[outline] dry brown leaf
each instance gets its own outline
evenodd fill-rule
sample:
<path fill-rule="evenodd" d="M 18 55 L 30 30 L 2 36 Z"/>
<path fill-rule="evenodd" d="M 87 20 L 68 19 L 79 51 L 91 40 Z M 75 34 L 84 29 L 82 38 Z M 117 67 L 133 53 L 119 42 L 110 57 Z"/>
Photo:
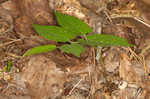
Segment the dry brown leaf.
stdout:
<path fill-rule="evenodd" d="M 56 68 L 56 64 L 52 61 L 50 60 L 52 59 L 47 58 L 43 55 L 35 55 L 37 56 L 32 56 L 29 60 L 29 61 L 24 68 L 24 70 L 22 74 L 22 80 L 26 82 L 28 86 L 29 90 L 29 93 L 36 99 L 46 99 L 43 97 L 56 97 L 60 95 L 62 93 L 63 85 L 65 81 L 65 76 L 64 72 L 60 71 L 60 69 L 58 68 Z"/>
<path fill-rule="evenodd" d="M 135 69 L 131 61 L 127 55 L 126 54 L 122 54 L 121 57 L 122 57 L 120 61 L 120 65 L 119 72 L 120 76 L 122 79 L 127 81 L 131 83 L 132 82 L 137 82 L 142 79 L 140 77 L 136 72 Z"/>

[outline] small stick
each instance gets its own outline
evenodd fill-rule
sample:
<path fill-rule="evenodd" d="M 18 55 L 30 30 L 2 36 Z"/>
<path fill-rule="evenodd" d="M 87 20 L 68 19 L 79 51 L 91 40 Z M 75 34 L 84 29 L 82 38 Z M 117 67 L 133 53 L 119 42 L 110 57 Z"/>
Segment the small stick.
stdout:
<path fill-rule="evenodd" d="M 17 39 L 9 42 L 3 43 L 5 44 L 0 44 L 0 47 L 5 46 L 12 43 L 19 41 L 21 41 L 21 39 Z"/>
<path fill-rule="evenodd" d="M 83 79 L 80 79 L 80 80 L 72 89 L 69 93 L 70 96 L 74 90 L 80 83 Z"/>

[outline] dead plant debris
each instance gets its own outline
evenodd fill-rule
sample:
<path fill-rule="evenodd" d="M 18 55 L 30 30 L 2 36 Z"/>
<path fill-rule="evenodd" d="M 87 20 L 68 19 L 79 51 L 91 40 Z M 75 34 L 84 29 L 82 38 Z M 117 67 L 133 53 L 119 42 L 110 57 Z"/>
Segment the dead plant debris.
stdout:
<path fill-rule="evenodd" d="M 9 0 L 0 0 L 0 99 L 150 99 L 150 32 L 150 20 L 149 16 L 150 2 L 147 0 L 44 0 L 40 1 L 30 0 Z M 73 56 L 64 54 L 59 51 L 31 56 L 22 58 L 22 56 L 26 50 L 32 47 L 43 44 L 56 43 L 54 42 L 50 42 L 41 38 L 35 33 L 31 27 L 31 24 L 36 23 L 45 25 L 52 24 L 57 24 L 52 12 L 55 10 L 60 11 L 60 12 L 75 16 L 86 22 L 90 26 L 93 28 L 93 32 L 117 35 L 118 36 L 123 37 L 135 46 L 130 48 L 120 47 L 115 47 L 99 48 L 99 53 L 96 53 L 98 49 L 88 48 L 87 46 L 85 53 L 81 54 L 81 58 L 77 58 Z M 11 66 L 9 72 L 4 69 L 11 60 Z M 96 56 L 100 56 L 97 60 Z"/>

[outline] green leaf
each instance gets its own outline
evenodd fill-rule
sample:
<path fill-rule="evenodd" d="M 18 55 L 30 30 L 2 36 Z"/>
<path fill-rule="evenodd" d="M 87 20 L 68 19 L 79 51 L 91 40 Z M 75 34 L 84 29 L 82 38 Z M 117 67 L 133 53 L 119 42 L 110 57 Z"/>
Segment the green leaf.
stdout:
<path fill-rule="evenodd" d="M 75 34 L 72 34 L 68 32 L 68 31 L 61 27 L 55 26 L 45 26 L 41 25 L 33 24 L 33 27 L 38 34 L 46 39 L 58 42 L 65 42 L 70 40 L 74 38 L 75 36 Z"/>
<path fill-rule="evenodd" d="M 124 39 L 120 37 L 111 35 L 99 34 L 91 34 L 93 35 L 88 35 L 86 36 L 87 40 L 79 39 L 78 38 L 78 42 L 79 42 L 86 45 L 95 46 L 105 46 L 103 47 L 108 46 L 133 46 L 130 44 Z"/>
<path fill-rule="evenodd" d="M 84 35 L 84 34 L 92 32 L 92 29 L 85 23 L 79 19 L 73 16 L 70 16 L 65 14 L 59 13 L 55 11 L 56 18 L 59 25 L 64 28 L 71 32 L 72 33 L 78 35 Z"/>
<path fill-rule="evenodd" d="M 11 63 L 12 65 L 11 61 L 8 61 L 6 69 L 6 72 L 9 72 L 11 67 Z"/>
<path fill-rule="evenodd" d="M 36 47 L 35 47 L 31 49 L 30 49 L 22 56 L 24 57 L 25 56 L 29 56 L 30 55 L 42 53 L 55 50 L 56 48 L 56 46 L 54 45 L 44 45 Z"/>
<path fill-rule="evenodd" d="M 12 62 L 10 61 L 8 61 L 7 66 L 4 66 L 0 72 L 9 72 L 11 68 Z"/>
<path fill-rule="evenodd" d="M 84 50 L 84 49 L 81 45 L 74 43 L 70 44 L 72 45 L 66 44 L 62 45 L 59 49 L 64 52 L 69 53 L 67 54 L 72 54 L 78 57 L 80 57 L 80 55 Z"/>

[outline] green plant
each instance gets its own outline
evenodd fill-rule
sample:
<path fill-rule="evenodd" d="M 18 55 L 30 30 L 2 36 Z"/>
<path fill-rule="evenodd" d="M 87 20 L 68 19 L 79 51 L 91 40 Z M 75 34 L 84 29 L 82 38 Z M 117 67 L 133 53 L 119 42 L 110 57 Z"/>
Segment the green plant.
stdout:
<path fill-rule="evenodd" d="M 58 42 L 64 42 L 64 43 L 68 42 L 70 44 L 64 44 L 60 46 L 52 45 L 44 45 L 33 48 L 28 50 L 23 56 L 27 56 L 33 54 L 46 52 L 55 50 L 57 48 L 66 53 L 72 54 L 78 57 L 80 57 L 80 55 L 84 50 L 84 46 L 88 45 L 89 46 L 104 46 L 102 47 L 111 46 L 132 46 L 126 40 L 120 37 L 115 36 L 111 35 L 97 34 L 95 34 L 91 33 L 92 32 L 92 29 L 86 24 L 82 21 L 78 19 L 75 17 L 59 13 L 55 11 L 55 15 L 59 26 L 45 26 L 41 25 L 33 24 L 33 27 L 38 34 L 46 39 Z M 78 39 L 76 38 L 77 36 L 81 38 Z M 77 39 L 76 40 L 76 41 L 73 40 Z"/>
<path fill-rule="evenodd" d="M 7 66 L 4 66 L 0 72 L 10 72 L 11 66 L 12 66 L 12 62 L 10 61 L 8 61 Z"/>

